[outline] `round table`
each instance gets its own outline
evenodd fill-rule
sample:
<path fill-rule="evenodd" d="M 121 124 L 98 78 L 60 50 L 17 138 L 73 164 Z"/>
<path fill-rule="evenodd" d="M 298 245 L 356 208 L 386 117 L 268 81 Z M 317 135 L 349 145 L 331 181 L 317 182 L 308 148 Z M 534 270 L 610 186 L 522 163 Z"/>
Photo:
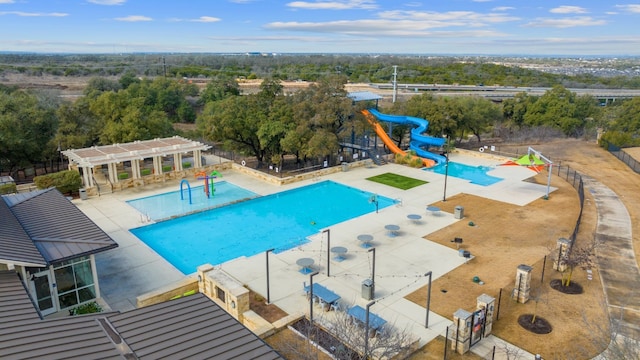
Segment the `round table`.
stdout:
<path fill-rule="evenodd" d="M 408 217 L 407 218 L 417 224 L 418 223 L 419 223 L 422 217 L 421 215 L 417 214 L 410 214 L 406 216 Z"/>
<path fill-rule="evenodd" d="M 385 225 L 385 228 L 388 232 L 388 236 L 393 237 L 397 235 L 397 233 L 400 229 L 401 228 L 397 225 L 391 224 L 387 225 Z"/>
<path fill-rule="evenodd" d="M 347 247 L 337 246 L 336 247 L 332 247 L 331 250 L 332 253 L 336 254 L 336 256 L 334 259 L 334 260 L 339 261 L 341 261 L 345 259 L 344 256 L 347 252 Z"/>
<path fill-rule="evenodd" d="M 314 260 L 311 258 L 301 258 L 296 261 L 297 265 L 301 267 L 300 271 L 304 273 L 308 273 L 312 271 L 311 267 L 314 263 Z"/>
<path fill-rule="evenodd" d="M 426 210 L 434 215 L 438 214 L 440 212 L 440 208 L 435 206 L 427 206 Z"/>
<path fill-rule="evenodd" d="M 357 239 L 362 242 L 362 247 L 367 248 L 371 246 L 370 243 L 373 239 L 373 236 L 368 234 L 362 234 L 357 236 Z"/>

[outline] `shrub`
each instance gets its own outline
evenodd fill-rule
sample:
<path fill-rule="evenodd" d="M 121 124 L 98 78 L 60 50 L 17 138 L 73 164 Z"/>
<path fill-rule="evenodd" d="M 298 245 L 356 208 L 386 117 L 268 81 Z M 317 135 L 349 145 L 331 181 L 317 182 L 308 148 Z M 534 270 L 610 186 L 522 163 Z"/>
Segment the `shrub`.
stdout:
<path fill-rule="evenodd" d="M 17 192 L 17 187 L 15 183 L 8 183 L 6 184 L 0 185 L 0 195 L 15 193 Z"/>
<path fill-rule="evenodd" d="M 46 189 L 52 187 L 56 187 L 61 193 L 66 194 L 76 192 L 78 191 L 82 184 L 82 179 L 78 171 L 66 170 L 55 173 L 45 175 L 37 176 L 33 179 L 35 184 L 38 189 Z"/>
<path fill-rule="evenodd" d="M 189 162 L 183 162 L 182 165 L 184 169 L 190 168 L 191 167 L 191 163 Z"/>
<path fill-rule="evenodd" d="M 119 173 L 118 175 L 118 179 L 123 180 L 128 178 L 129 176 L 129 174 L 125 172 L 126 173 Z"/>
<path fill-rule="evenodd" d="M 141 175 L 143 176 L 150 175 L 151 173 L 151 169 L 148 169 L 144 168 L 146 169 L 141 169 Z"/>
<path fill-rule="evenodd" d="M 101 306 L 94 301 L 89 303 L 83 304 L 69 310 L 69 314 L 72 315 L 77 315 L 95 313 L 102 312 L 102 310 Z"/>
<path fill-rule="evenodd" d="M 172 170 L 172 167 L 169 165 L 164 165 L 166 166 L 162 166 L 162 171 L 164 172 L 168 172 Z"/>

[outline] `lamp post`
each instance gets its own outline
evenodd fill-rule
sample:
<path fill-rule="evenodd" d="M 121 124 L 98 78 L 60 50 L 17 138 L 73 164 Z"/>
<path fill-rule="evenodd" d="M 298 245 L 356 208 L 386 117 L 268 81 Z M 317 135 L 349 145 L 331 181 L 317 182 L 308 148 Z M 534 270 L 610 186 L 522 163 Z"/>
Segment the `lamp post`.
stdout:
<path fill-rule="evenodd" d="M 310 314 L 309 319 L 311 326 L 313 323 L 313 278 L 314 276 L 320 274 L 317 271 L 310 274 L 310 298 L 309 296 Z"/>
<path fill-rule="evenodd" d="M 59 153 L 60 159 L 59 163 L 58 164 L 58 171 L 60 171 L 60 167 L 63 162 L 62 150 L 60 140 L 58 143 L 57 152 Z"/>
<path fill-rule="evenodd" d="M 368 357 L 368 349 L 369 329 L 369 319 L 370 307 L 377 301 L 372 301 L 366 305 L 365 320 L 365 337 L 364 354 L 364 358 L 367 359 Z"/>
<path fill-rule="evenodd" d="M 272 249 L 267 250 L 265 254 L 266 254 L 266 276 L 267 296 L 267 304 L 270 304 L 270 282 L 269 263 L 269 253 L 274 251 L 275 249 L 272 248 Z"/>
<path fill-rule="evenodd" d="M 327 277 L 330 277 L 330 229 L 326 229 L 322 231 L 323 235 L 325 232 L 327 235 Z"/>
<path fill-rule="evenodd" d="M 444 183 L 443 202 L 447 201 L 446 200 L 446 191 L 448 175 L 448 166 L 449 162 L 448 153 L 448 136 L 447 139 L 445 143 L 445 178 Z"/>
<path fill-rule="evenodd" d="M 426 311 L 426 315 L 425 328 L 428 328 L 429 322 L 430 301 L 431 293 L 432 275 L 432 271 L 429 271 L 424 275 L 429 277 L 428 289 L 427 296 Z"/>
<path fill-rule="evenodd" d="M 375 247 L 373 247 L 369 249 L 368 252 L 373 252 L 372 265 L 371 279 L 372 283 L 371 294 L 372 298 L 375 298 Z"/>

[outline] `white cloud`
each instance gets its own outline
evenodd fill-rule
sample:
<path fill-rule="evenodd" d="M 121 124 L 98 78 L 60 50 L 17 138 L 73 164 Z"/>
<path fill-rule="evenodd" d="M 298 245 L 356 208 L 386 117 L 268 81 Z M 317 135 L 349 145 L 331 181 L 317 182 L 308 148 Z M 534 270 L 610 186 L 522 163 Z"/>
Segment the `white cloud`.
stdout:
<path fill-rule="evenodd" d="M 551 13 L 566 14 L 581 14 L 589 12 L 584 8 L 576 6 L 563 6 L 565 5 L 551 9 L 550 11 Z"/>
<path fill-rule="evenodd" d="M 292 8 L 310 10 L 338 10 L 361 9 L 375 9 L 379 7 L 374 0 L 341 0 L 333 1 L 317 0 L 313 2 L 305 1 L 296 1 L 288 3 L 287 6 Z"/>
<path fill-rule="evenodd" d="M 217 22 L 221 21 L 221 19 L 216 17 L 206 16 L 205 16 L 198 17 L 200 18 L 190 20 L 190 21 L 195 22 L 201 22 L 206 23 Z"/>
<path fill-rule="evenodd" d="M 395 20 L 407 20 L 416 21 L 434 24 L 439 24 L 438 27 L 457 26 L 485 26 L 491 23 L 501 23 L 519 20 L 519 18 L 496 13 L 480 13 L 468 11 L 435 12 L 425 11 L 411 11 L 394 10 L 390 11 L 385 11 L 378 14 L 380 18 Z"/>
<path fill-rule="evenodd" d="M 380 19 L 378 20 L 365 20 L 318 22 L 275 22 L 265 25 L 266 29 L 275 30 L 300 31 L 322 33 L 332 33 L 353 36 L 367 36 L 371 37 L 380 36 L 413 37 L 468 37 L 505 36 L 500 32 L 482 30 L 444 31 L 437 32 L 429 31 L 429 29 L 447 26 L 445 22 L 436 22 L 414 21 L 407 20 L 397 21 Z"/>
<path fill-rule="evenodd" d="M 422 4 L 421 2 L 413 1 L 414 2 L 409 2 L 404 4 L 404 6 L 409 7 L 418 7 L 422 6 Z"/>
<path fill-rule="evenodd" d="M 491 10 L 491 11 L 502 12 L 511 10 L 515 10 L 515 7 L 503 6 L 499 7 L 496 7 Z"/>
<path fill-rule="evenodd" d="M 24 17 L 65 17 L 69 15 L 70 14 L 64 13 L 33 13 L 29 12 L 13 11 L 3 11 L 5 12 L 0 12 L 0 16 L 3 15 L 14 15 Z"/>
<path fill-rule="evenodd" d="M 615 7 L 623 10 L 624 11 L 632 13 L 640 13 L 640 4 L 630 4 L 626 5 L 616 5 Z"/>
<path fill-rule="evenodd" d="M 0 4 L 11 4 L 15 2 L 14 0 L 0 0 Z"/>
<path fill-rule="evenodd" d="M 543 27 L 562 28 L 566 28 L 584 26 L 596 26 L 605 25 L 607 22 L 604 20 L 596 20 L 591 17 L 573 17 L 569 18 L 562 18 L 558 19 L 544 18 L 539 18 L 523 26 L 528 27 Z"/>
<path fill-rule="evenodd" d="M 137 22 L 152 21 L 153 19 L 149 17 L 137 15 L 131 15 L 131 16 L 115 18 L 115 20 L 119 21 L 128 22 Z"/>
<path fill-rule="evenodd" d="M 99 5 L 121 5 L 125 3 L 127 1 L 125 0 L 86 0 L 90 3 L 96 4 Z"/>

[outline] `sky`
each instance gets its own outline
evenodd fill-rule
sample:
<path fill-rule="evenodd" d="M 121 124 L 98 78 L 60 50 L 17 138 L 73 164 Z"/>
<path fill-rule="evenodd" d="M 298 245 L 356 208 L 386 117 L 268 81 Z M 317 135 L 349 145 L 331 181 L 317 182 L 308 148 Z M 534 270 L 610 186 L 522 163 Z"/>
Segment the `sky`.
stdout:
<path fill-rule="evenodd" d="M 134 52 L 195 53 L 318 53 L 421 54 L 434 55 L 633 56 L 640 55 L 640 4 L 618 0 L 391 0 L 312 0 L 292 1 L 258 0 L 0 0 L 0 51 L 55 53 L 130 53 Z"/>

